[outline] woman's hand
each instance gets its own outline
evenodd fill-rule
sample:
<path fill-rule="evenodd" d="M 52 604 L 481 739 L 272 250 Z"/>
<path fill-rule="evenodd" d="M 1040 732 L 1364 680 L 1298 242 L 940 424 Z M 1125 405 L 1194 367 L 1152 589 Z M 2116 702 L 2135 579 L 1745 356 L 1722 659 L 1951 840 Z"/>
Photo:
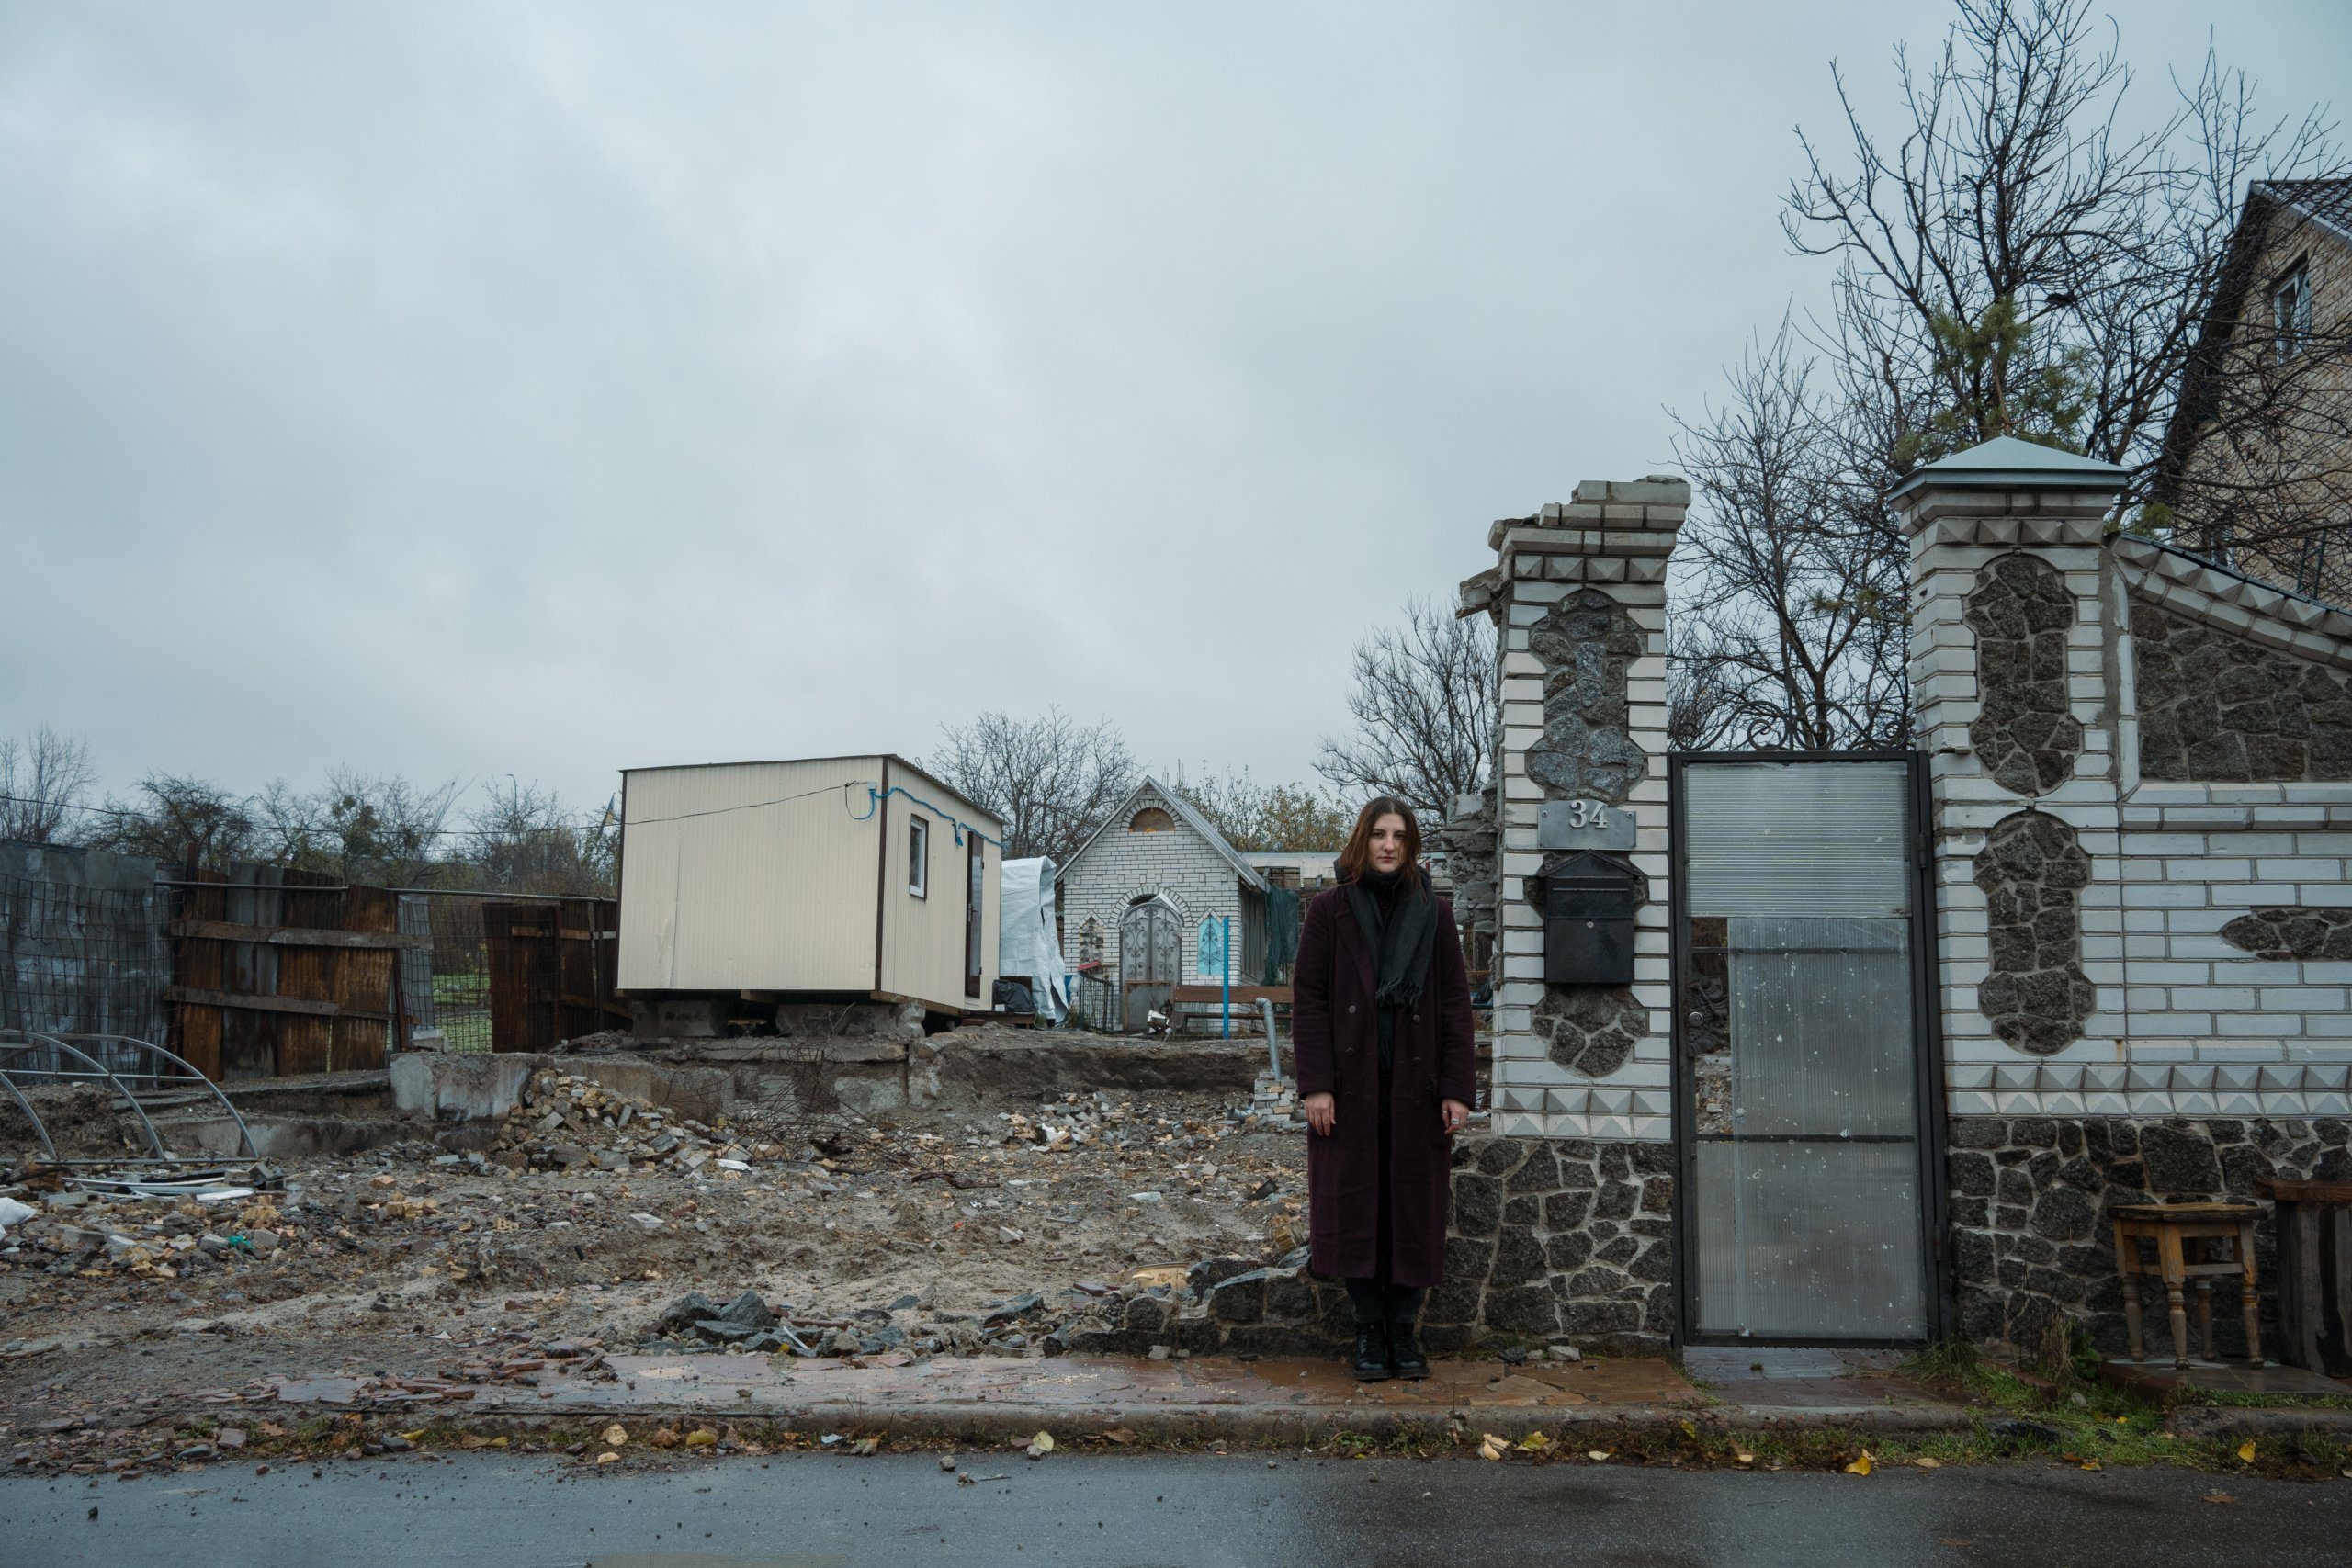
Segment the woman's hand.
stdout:
<path fill-rule="evenodd" d="M 1328 1091 L 1306 1096 L 1302 1102 L 1302 1109 L 1312 1133 L 1318 1135 L 1329 1135 L 1335 1123 L 1336 1103 L 1334 1095 Z"/>
<path fill-rule="evenodd" d="M 1459 1100 L 1448 1099 L 1442 1101 L 1442 1115 L 1444 1130 L 1449 1136 L 1457 1134 L 1464 1128 L 1469 1116 L 1469 1107 Z"/>

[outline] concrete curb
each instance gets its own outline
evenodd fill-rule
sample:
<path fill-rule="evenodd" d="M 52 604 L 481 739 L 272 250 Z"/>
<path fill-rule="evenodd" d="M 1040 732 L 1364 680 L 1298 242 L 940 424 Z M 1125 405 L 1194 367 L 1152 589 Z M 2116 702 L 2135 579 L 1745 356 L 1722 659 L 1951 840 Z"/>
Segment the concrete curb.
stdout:
<path fill-rule="evenodd" d="M 2167 1416 L 2165 1428 L 2178 1437 L 2209 1439 L 2240 1437 L 2262 1438 L 2318 1437 L 2335 1441 L 2352 1440 L 2352 1408 L 2179 1406 Z"/>

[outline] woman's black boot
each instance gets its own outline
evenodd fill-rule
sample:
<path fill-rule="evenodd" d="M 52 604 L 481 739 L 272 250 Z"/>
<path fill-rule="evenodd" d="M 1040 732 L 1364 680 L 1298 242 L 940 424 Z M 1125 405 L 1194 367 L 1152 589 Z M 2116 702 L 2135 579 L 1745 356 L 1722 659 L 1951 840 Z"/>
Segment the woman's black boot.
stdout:
<path fill-rule="evenodd" d="M 1388 1326 L 1382 1323 L 1357 1323 L 1355 1345 L 1351 1366 L 1354 1378 L 1361 1382 L 1385 1381 L 1392 1375 L 1390 1367 Z"/>
<path fill-rule="evenodd" d="M 1393 1322 L 1388 1326 L 1389 1363 L 1396 1376 L 1410 1380 L 1426 1379 L 1430 1374 L 1430 1364 L 1418 1341 L 1415 1324 L 1407 1322 Z"/>

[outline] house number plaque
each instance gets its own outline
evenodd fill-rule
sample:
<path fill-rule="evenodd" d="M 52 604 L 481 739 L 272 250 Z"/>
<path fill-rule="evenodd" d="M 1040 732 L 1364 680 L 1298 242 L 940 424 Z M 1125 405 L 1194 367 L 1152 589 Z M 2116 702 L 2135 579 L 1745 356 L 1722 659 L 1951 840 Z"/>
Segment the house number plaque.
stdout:
<path fill-rule="evenodd" d="M 1538 827 L 1540 849 L 1568 851 L 1589 850 L 1630 852 L 1636 848 L 1636 826 L 1632 810 L 1587 799 L 1549 800 L 1540 807 Z"/>

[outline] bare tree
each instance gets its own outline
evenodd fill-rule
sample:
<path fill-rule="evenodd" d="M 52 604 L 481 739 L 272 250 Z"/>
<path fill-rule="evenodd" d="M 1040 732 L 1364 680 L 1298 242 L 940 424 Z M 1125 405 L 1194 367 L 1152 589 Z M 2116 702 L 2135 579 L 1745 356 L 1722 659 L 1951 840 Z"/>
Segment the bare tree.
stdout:
<path fill-rule="evenodd" d="M 1323 739 L 1317 771 L 1344 794 L 1393 794 L 1429 817 L 1441 819 L 1451 811 L 1454 796 L 1477 793 L 1486 785 L 1498 739 L 1497 644 L 1493 626 L 1483 616 L 1456 617 L 1425 598 L 1407 601 L 1403 625 L 1377 629 L 1355 646 L 1349 708 L 1358 726 L 1353 736 Z"/>
<path fill-rule="evenodd" d="M 151 773 L 141 779 L 130 802 L 109 799 L 88 841 L 94 846 L 155 860 L 167 873 L 194 868 L 224 873 L 232 863 L 266 857 L 254 802 L 209 782 L 187 776 Z"/>
<path fill-rule="evenodd" d="M 465 830 L 458 837 L 474 886 L 508 892 L 607 896 L 614 893 L 617 835 L 609 810 L 592 821 L 578 820 L 566 811 L 556 791 L 521 784 L 510 775 L 503 788 L 494 783 L 485 787 L 486 804 L 469 815 Z"/>
<path fill-rule="evenodd" d="M 924 766 L 1006 824 L 1008 859 L 1045 855 L 1064 863 L 1136 785 L 1139 772 L 1118 728 L 1106 718 L 1084 726 L 1055 707 L 1042 716 L 1016 719 L 1001 712 L 986 713 L 964 726 L 943 726 L 944 745 Z"/>
<path fill-rule="evenodd" d="M 96 776 L 85 739 L 62 736 L 44 724 L 21 742 L 13 738 L 0 738 L 0 839 L 37 843 L 65 842 L 75 837 L 74 821 Z"/>
<path fill-rule="evenodd" d="M 320 790 L 300 794 L 275 782 L 250 804 L 259 830 L 269 847 L 270 858 L 302 868 L 334 874 L 352 883 L 383 886 L 420 886 L 446 859 L 445 830 L 458 788 L 454 780 L 432 786 L 416 785 L 400 775 L 375 777 L 338 768 Z"/>
<path fill-rule="evenodd" d="M 2196 83 L 2175 83 L 2176 103 L 2140 130 L 2123 129 L 2132 77 L 2112 23 L 2099 24 L 2088 0 L 1961 0 L 1940 53 L 1922 74 L 1896 51 L 1904 120 L 1888 138 L 1866 125 L 1838 74 L 1849 156 L 1835 161 L 1800 131 L 1806 167 L 1785 198 L 1784 229 L 1797 251 L 1839 260 L 1833 326 L 1816 334 L 1848 400 L 1879 427 L 1890 479 L 1919 463 L 2002 434 L 2047 442 L 2129 468 L 2126 506 L 2148 499 L 2187 367 L 2222 283 L 2246 179 L 2339 176 L 2346 167 L 2319 114 L 2264 124 L 2253 112 L 2251 83 L 2209 53 Z"/>
<path fill-rule="evenodd" d="M 1309 784 L 1258 784 L 1247 772 L 1219 775 L 1204 770 L 1196 779 L 1182 773 L 1169 785 L 1200 811 L 1235 850 L 1242 852 L 1338 852 L 1354 822 L 1355 810 Z"/>
<path fill-rule="evenodd" d="M 1728 375 L 1730 400 L 1694 421 L 1677 416 L 1676 455 L 1694 486 L 1694 506 L 1677 547 L 1694 578 L 1679 606 L 1669 700 L 1671 735 L 1676 684 L 1684 703 L 1679 743 L 1815 750 L 1901 745 L 1908 729 L 1905 540 L 1882 498 L 1867 436 L 1848 408 L 1817 394 L 1813 366 L 1786 322 L 1769 344 L 1758 343 Z"/>
<path fill-rule="evenodd" d="M 2293 395 L 2343 355 L 2323 352 L 2272 362 L 2195 414 L 2246 455 L 2194 471 L 2165 449 L 2185 380 L 2227 294 L 2240 191 L 2247 178 L 2335 175 L 2345 167 L 2318 116 L 2265 124 L 2253 114 L 2251 84 L 2212 57 L 2142 130 L 2125 129 L 2131 75 L 2111 25 L 2098 25 L 2086 0 L 1961 0 L 1939 52 L 1922 71 L 1896 51 L 1902 108 L 1890 132 L 1866 124 L 1834 64 L 1848 148 L 1835 156 L 1800 130 L 1805 169 L 1785 197 L 1783 227 L 1797 252 L 1836 259 L 1830 310 L 1801 340 L 1786 327 L 1732 369 L 1728 405 L 1679 423 L 1678 452 L 1700 490 L 1680 558 L 1697 581 L 1676 639 L 1677 743 L 1825 747 L 1900 744 L 1907 738 L 1904 544 L 1883 496 L 1917 466 L 2000 434 L 2086 453 L 2126 468 L 2123 506 L 2140 528 L 2173 527 L 2197 545 L 2341 517 L 2352 494 L 2352 440 L 2324 437 L 2346 420 L 2345 402 Z M 2321 438 L 2279 443 L 2280 409 L 2312 412 Z M 2341 472 L 2346 483 L 2282 487 L 2282 469 Z M 2252 519 L 2260 503 L 2303 517 Z"/>

